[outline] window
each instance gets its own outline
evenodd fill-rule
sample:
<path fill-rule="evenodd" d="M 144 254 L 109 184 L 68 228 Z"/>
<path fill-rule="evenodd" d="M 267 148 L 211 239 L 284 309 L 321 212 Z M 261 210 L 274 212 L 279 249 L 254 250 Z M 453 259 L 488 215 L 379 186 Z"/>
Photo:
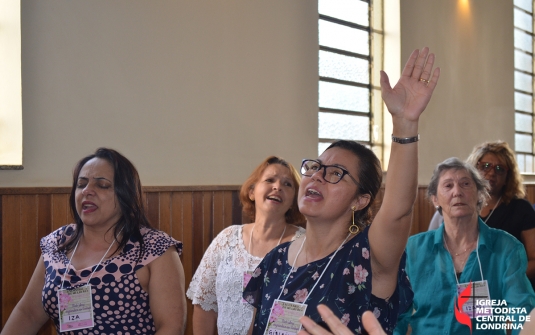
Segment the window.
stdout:
<path fill-rule="evenodd" d="M 21 47 L 20 10 L 20 0 L 4 0 L 0 2 L 0 169 L 22 169 L 22 110 L 21 87 Z"/>
<path fill-rule="evenodd" d="M 383 106 L 380 96 L 379 71 L 382 67 L 383 34 L 382 29 L 382 0 L 318 0 L 319 18 L 318 22 L 319 40 L 319 76 L 318 153 L 322 153 L 328 145 L 338 139 L 355 140 L 373 149 L 381 159 L 383 155 L 382 142 L 382 118 Z"/>
<path fill-rule="evenodd" d="M 515 100 L 515 144 L 516 158 L 519 166 L 520 172 L 527 173 L 532 173 L 535 171 L 534 166 L 534 140 L 533 123 L 534 119 L 533 86 L 533 11 L 533 0 L 514 0 L 514 61 L 515 71 L 514 76 Z"/>

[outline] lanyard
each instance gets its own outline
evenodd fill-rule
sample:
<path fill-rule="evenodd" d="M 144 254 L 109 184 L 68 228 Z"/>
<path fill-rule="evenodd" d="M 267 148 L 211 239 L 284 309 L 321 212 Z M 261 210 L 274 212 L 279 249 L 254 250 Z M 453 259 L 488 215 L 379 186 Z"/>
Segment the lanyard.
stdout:
<path fill-rule="evenodd" d="M 335 257 L 337 253 L 342 247 L 346 242 L 351 234 L 350 232 L 340 245 L 336 250 L 333 255 L 328 262 L 321 274 L 316 281 L 316 282 L 312 288 L 308 293 L 305 299 L 302 304 L 305 304 L 306 300 L 310 297 L 313 291 L 317 285 L 320 281 L 324 273 L 325 273 L 331 262 Z M 281 299 L 280 298 L 284 290 L 289 277 L 290 277 L 291 273 L 295 271 L 294 268 L 297 259 L 303 247 L 306 240 L 306 235 L 300 247 L 292 264 L 292 266 L 288 275 L 287 275 L 282 287 L 282 289 L 277 299 Z"/>
<path fill-rule="evenodd" d="M 72 260 L 73 257 L 76 251 L 79 241 L 80 240 L 78 240 L 71 256 L 69 260 L 69 262 L 65 271 L 63 275 L 61 284 L 60 289 L 63 289 L 63 286 L 65 279 L 66 274 L 69 270 Z M 88 285 L 94 273 L 108 253 L 113 245 L 115 244 L 116 239 L 114 239 L 108 248 L 106 252 L 95 267 L 90 276 L 87 282 Z"/>
<path fill-rule="evenodd" d="M 478 236 L 476 244 L 476 254 L 479 265 L 480 272 L 481 276 L 481 281 L 484 281 L 484 277 L 483 276 L 481 263 L 480 261 L 478 249 L 479 249 L 479 233 Z M 443 236 L 444 244 L 451 258 L 451 252 L 450 252 L 445 239 L 444 234 Z M 455 271 L 455 267 L 453 265 L 453 269 L 455 280 L 456 278 L 457 285 L 460 285 L 458 280 L 457 275 Z M 453 264 L 453 257 L 452 259 L 452 266 Z"/>
<path fill-rule="evenodd" d="M 484 221 L 485 224 L 490 218 L 494 212 L 501 200 L 502 196 L 501 195 L 499 199 L 490 213 Z"/>

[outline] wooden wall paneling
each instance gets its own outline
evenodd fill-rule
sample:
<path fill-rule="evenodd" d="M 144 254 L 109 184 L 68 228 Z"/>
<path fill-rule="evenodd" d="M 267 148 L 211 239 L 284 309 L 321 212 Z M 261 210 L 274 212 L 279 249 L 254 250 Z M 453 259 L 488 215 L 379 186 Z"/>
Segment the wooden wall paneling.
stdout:
<path fill-rule="evenodd" d="M 181 204 L 183 236 L 180 240 L 183 242 L 183 257 L 182 257 L 185 274 L 186 290 L 188 288 L 195 269 L 197 269 L 193 265 L 194 239 L 193 207 L 192 209 L 193 200 L 193 196 L 192 192 L 181 192 Z M 193 334 L 192 321 L 193 307 L 190 300 L 187 298 L 187 321 L 186 334 Z"/>
<path fill-rule="evenodd" d="M 182 196 L 183 192 L 170 192 L 170 203 L 169 207 L 170 213 L 170 235 L 174 238 L 179 241 L 184 242 L 184 228 L 182 204 L 183 201 Z"/>
<path fill-rule="evenodd" d="M 171 235 L 172 232 L 171 227 L 171 209 L 170 205 L 171 197 L 171 192 L 159 192 L 159 221 L 160 229 L 165 232 Z"/>
<path fill-rule="evenodd" d="M 203 192 L 193 192 L 193 197 L 192 208 L 193 214 L 192 218 L 193 234 L 193 238 L 188 242 L 192 243 L 193 253 L 191 254 L 192 260 L 193 269 L 193 273 L 200 262 L 205 249 L 203 245 L 204 240 L 203 236 L 205 232 L 203 218 L 204 220 L 203 209 Z"/>
<path fill-rule="evenodd" d="M 37 194 L 37 207 L 38 209 L 37 216 L 38 242 L 43 237 L 47 235 L 53 231 L 52 226 L 52 205 L 51 207 L 52 199 L 52 195 L 46 194 Z"/>
<path fill-rule="evenodd" d="M 235 191 L 237 192 L 232 192 L 232 213 L 233 223 L 231 224 L 237 224 L 250 223 L 249 219 L 242 215 L 242 209 L 241 204 L 239 198 L 239 191 Z"/>
<path fill-rule="evenodd" d="M 145 200 L 147 205 L 146 210 L 146 215 L 150 223 L 154 228 L 159 229 L 159 209 L 159 192 L 151 192 L 145 194 Z"/>
<path fill-rule="evenodd" d="M 52 195 L 48 194 L 37 194 L 37 239 L 36 239 L 39 250 L 39 258 L 41 253 L 39 243 L 41 238 L 47 235 L 53 231 L 52 220 Z M 50 319 L 46 324 L 42 326 L 37 335 L 51 335 L 56 334 L 54 323 Z M 69 222 L 74 222 L 73 218 L 71 221 Z"/>
<path fill-rule="evenodd" d="M 526 193 L 526 198 L 531 204 L 535 204 L 535 184 L 527 184 L 525 185 Z"/>
<path fill-rule="evenodd" d="M 52 194 L 52 220 L 51 218 L 52 225 L 52 231 L 53 231 L 67 224 L 74 222 L 70 212 L 69 199 L 69 194 Z"/>
<path fill-rule="evenodd" d="M 21 258 L 20 260 L 22 285 L 25 289 L 36 267 L 40 254 L 40 250 L 39 243 L 35 243 L 40 239 L 38 235 L 38 218 L 37 195 L 20 195 L 21 207 L 20 215 L 21 219 L 21 235 L 20 242 L 21 246 L 20 251 Z"/>
<path fill-rule="evenodd" d="M 434 209 L 426 197 L 427 187 L 418 187 L 417 195 L 413 212 L 413 219 L 411 229 L 411 236 L 420 232 L 427 231 L 430 219 L 431 219 L 434 213 Z"/>
<path fill-rule="evenodd" d="M 2 239 L 3 252 L 2 267 L 2 290 L 3 294 L 2 307 L 2 324 L 5 324 L 12 310 L 22 295 L 24 288 L 24 281 L 21 275 L 21 261 L 20 244 L 21 240 L 20 203 L 21 196 L 15 195 L 13 196 L 3 196 L 2 203 Z"/>
<path fill-rule="evenodd" d="M 202 211 L 202 223 L 203 227 L 202 242 L 202 253 L 200 256 L 199 263 L 214 236 L 214 231 L 213 226 L 214 222 L 213 213 L 213 199 L 214 191 L 206 191 L 202 192 L 203 196 Z"/>
<path fill-rule="evenodd" d="M 226 191 L 223 193 L 224 203 L 224 215 L 223 213 L 224 221 L 224 226 L 227 227 L 231 225 L 241 223 L 241 217 L 239 221 L 237 221 L 233 216 L 234 211 L 233 204 L 233 194 L 238 193 L 238 191 Z M 241 206 L 239 203 L 239 211 L 241 214 Z"/>
<path fill-rule="evenodd" d="M 194 233 L 193 210 L 193 192 L 182 192 L 182 216 L 183 236 L 181 240 L 183 243 L 183 257 L 184 267 L 186 278 L 186 282 L 190 281 L 192 276 L 195 269 L 193 265 L 194 242 Z"/>
<path fill-rule="evenodd" d="M 222 230 L 231 225 L 237 223 L 233 221 L 233 210 L 232 193 L 235 191 L 225 191 L 221 192 L 214 192 L 214 216 L 213 233 L 214 237 L 218 235 Z"/>

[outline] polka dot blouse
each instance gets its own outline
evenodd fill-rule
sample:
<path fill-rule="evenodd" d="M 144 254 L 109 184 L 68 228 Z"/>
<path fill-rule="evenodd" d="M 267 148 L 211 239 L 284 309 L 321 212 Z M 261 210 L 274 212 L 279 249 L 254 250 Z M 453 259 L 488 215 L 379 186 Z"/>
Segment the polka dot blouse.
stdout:
<path fill-rule="evenodd" d="M 91 277 L 91 273 L 96 266 L 79 270 L 74 269 L 71 265 L 65 277 L 63 288 L 73 288 L 85 285 L 90 277 L 91 278 L 93 307 L 95 326 L 87 329 L 63 332 L 60 334 L 114 334 L 118 335 L 141 334 L 155 334 L 155 328 L 149 305 L 149 296 L 142 288 L 136 275 L 136 271 L 162 255 L 170 246 L 175 246 L 180 254 L 183 245 L 162 231 L 146 228 L 141 228 L 144 244 L 144 252 L 142 258 L 138 260 L 140 252 L 140 243 L 131 239 L 120 254 L 102 262 Z M 40 243 L 45 266 L 45 283 L 42 294 L 42 299 L 44 310 L 54 322 L 59 335 L 59 326 L 57 302 L 57 291 L 60 286 L 69 261 L 65 252 L 58 252 L 58 246 L 73 235 L 75 228 L 75 224 L 70 224 L 55 231 L 42 239 Z"/>

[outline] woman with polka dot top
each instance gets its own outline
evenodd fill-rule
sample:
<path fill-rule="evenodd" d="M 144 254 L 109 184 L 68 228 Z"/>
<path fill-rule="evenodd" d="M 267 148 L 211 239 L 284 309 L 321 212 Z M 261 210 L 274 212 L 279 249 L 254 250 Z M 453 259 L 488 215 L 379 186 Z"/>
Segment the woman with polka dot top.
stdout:
<path fill-rule="evenodd" d="M 58 334 L 115 334 L 119 335 L 138 334 L 183 334 L 185 328 L 186 312 L 184 273 L 180 258 L 182 243 L 151 227 L 144 213 L 141 185 L 137 171 L 130 161 L 113 149 L 100 148 L 95 153 L 82 159 L 74 169 L 70 205 L 75 222 L 58 229 L 42 239 L 40 243 L 42 254 L 34 273 L 23 296 L 11 314 L 1 334 L 35 334 L 49 317 L 54 321 Z"/>

